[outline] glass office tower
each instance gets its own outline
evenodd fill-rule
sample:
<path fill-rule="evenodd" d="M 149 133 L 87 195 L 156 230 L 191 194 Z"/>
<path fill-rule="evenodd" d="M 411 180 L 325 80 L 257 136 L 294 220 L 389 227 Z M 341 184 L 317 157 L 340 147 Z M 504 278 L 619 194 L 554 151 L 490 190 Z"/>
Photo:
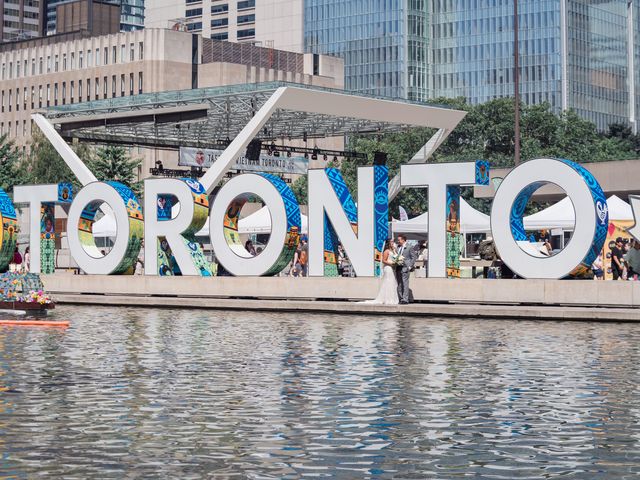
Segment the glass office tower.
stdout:
<path fill-rule="evenodd" d="M 345 60 L 345 89 L 375 95 L 426 101 L 427 95 L 428 11 L 427 0 L 360 0 L 354 1 L 332 0 L 305 0 L 304 5 L 304 48 L 306 52 L 339 56 Z"/>
<path fill-rule="evenodd" d="M 144 0 L 94 0 L 99 2 L 121 4 L 121 22 L 120 27 L 121 31 L 130 31 L 144 28 Z M 71 1 L 72 0 L 46 0 L 46 17 L 45 34 L 50 35 L 56 33 L 56 7 L 58 4 Z"/>
<path fill-rule="evenodd" d="M 144 0 L 121 0 L 121 31 L 130 31 L 144 28 L 144 11 L 145 9 Z"/>
<path fill-rule="evenodd" d="M 635 129 L 638 100 L 635 95 L 637 78 L 637 43 L 639 31 L 637 9 L 631 0 L 519 0 L 521 83 L 522 101 L 529 104 L 549 102 L 557 113 L 568 108 L 576 110 L 581 116 L 596 123 L 599 129 L 606 130 L 611 123 L 631 123 Z M 430 97 L 465 97 L 472 103 L 480 103 L 495 98 L 514 95 L 513 0 L 432 0 L 429 93 Z"/>

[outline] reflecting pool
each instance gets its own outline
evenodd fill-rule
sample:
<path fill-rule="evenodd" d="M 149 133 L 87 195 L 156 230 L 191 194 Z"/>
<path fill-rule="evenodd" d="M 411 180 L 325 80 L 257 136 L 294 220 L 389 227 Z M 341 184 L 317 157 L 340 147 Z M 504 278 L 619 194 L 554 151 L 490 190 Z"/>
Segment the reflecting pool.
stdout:
<path fill-rule="evenodd" d="M 0 477 L 131 478 L 323 478 L 556 478 L 633 478 L 640 472 L 640 396 L 639 392 L 640 326 L 632 324 L 535 322 L 310 315 L 59 306 L 50 318 L 72 320 L 68 330 L 18 327 L 0 329 Z"/>

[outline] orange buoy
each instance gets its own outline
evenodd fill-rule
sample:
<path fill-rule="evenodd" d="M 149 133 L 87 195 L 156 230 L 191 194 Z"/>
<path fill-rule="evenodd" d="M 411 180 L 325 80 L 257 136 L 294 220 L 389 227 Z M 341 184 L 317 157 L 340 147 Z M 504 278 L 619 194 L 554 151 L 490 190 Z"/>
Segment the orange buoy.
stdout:
<path fill-rule="evenodd" d="M 59 327 L 68 327 L 70 323 L 69 321 L 50 321 L 28 320 L 0 320 L 0 326 L 36 326 Z"/>

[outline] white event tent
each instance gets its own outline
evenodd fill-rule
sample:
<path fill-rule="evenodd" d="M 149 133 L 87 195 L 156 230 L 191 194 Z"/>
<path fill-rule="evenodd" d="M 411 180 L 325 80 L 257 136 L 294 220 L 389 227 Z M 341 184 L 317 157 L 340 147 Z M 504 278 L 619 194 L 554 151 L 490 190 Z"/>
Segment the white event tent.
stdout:
<path fill-rule="evenodd" d="M 461 198 L 460 209 L 461 233 L 465 234 L 480 233 L 490 233 L 490 217 L 475 209 L 468 204 L 465 200 Z M 428 229 L 428 211 L 421 215 L 412 219 L 404 221 L 394 221 L 392 224 L 392 230 L 394 235 L 401 233 L 417 236 L 421 235 L 426 236 Z"/>
<path fill-rule="evenodd" d="M 575 223 L 575 214 L 571 200 L 567 196 L 563 200 L 535 214 L 523 218 L 525 230 L 533 230 L 560 229 L 572 231 Z M 607 199 L 607 204 L 610 220 L 633 220 L 633 213 L 631 207 L 628 203 L 613 194 L 612 196 Z"/>

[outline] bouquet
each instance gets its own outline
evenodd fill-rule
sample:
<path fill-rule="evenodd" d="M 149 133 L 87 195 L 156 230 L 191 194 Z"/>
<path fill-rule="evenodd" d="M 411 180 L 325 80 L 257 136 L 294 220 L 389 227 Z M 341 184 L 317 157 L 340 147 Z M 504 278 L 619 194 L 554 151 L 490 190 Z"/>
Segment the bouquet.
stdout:
<path fill-rule="evenodd" d="M 405 259 L 403 255 L 395 254 L 393 255 L 392 256 L 392 262 L 397 266 L 403 266 L 405 261 Z"/>

